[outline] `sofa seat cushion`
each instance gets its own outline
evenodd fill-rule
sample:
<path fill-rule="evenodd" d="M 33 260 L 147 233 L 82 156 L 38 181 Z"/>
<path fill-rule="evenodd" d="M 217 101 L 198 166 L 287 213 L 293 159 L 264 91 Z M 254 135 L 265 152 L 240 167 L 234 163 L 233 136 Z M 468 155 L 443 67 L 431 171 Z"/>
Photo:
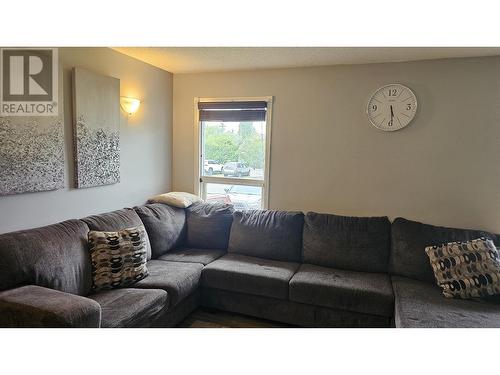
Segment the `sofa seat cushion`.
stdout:
<path fill-rule="evenodd" d="M 172 262 L 160 260 L 152 260 L 147 263 L 149 275 L 145 278 L 132 286 L 133 288 L 154 289 L 161 289 L 167 291 L 170 298 L 170 306 L 172 307 L 176 305 L 185 298 L 197 290 L 199 285 L 201 273 L 203 266 L 202 264 L 194 263 Z"/>
<path fill-rule="evenodd" d="M 149 326 L 156 318 L 163 309 L 167 308 L 168 304 L 168 295 L 164 290 L 152 289 L 145 290 L 137 289 L 123 288 L 98 292 L 87 297 L 99 303 L 101 307 L 101 327 L 108 328 L 139 327 Z"/>
<path fill-rule="evenodd" d="M 282 299 L 288 299 L 288 286 L 290 280 L 299 267 L 298 263 L 276 261 L 236 254 L 228 254 L 209 264 L 204 268 L 202 278 L 202 285 L 205 287 L 225 290 Z"/>
<path fill-rule="evenodd" d="M 160 260 L 177 262 L 198 263 L 206 265 L 212 262 L 226 254 L 226 251 L 218 249 L 211 249 L 189 248 L 180 248 L 168 252 L 164 255 L 158 258 Z"/>
<path fill-rule="evenodd" d="M 442 294 L 441 289 L 433 284 L 398 276 L 393 276 L 392 280 L 395 297 L 395 327 L 408 328 L 487 328 L 500 327 L 500 304 L 491 302 L 445 298 Z"/>
<path fill-rule="evenodd" d="M 394 310 L 394 298 L 390 278 L 388 274 L 350 271 L 334 269 L 307 264 L 303 264 L 290 281 L 290 300 L 297 302 L 368 314 L 391 317 Z"/>

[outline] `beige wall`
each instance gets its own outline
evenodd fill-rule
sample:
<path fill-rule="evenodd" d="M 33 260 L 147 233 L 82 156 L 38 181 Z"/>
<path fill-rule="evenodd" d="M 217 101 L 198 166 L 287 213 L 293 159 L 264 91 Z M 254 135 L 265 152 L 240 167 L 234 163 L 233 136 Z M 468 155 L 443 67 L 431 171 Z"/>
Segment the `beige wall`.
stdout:
<path fill-rule="evenodd" d="M 273 110 L 270 192 L 270 208 L 308 210 L 346 215 L 387 215 L 392 218 L 400 216 L 440 225 L 480 228 L 500 232 L 500 57 L 397 63 L 200 74 L 174 74 L 173 183 L 173 190 L 194 191 L 194 148 L 193 97 L 260 96 L 273 95 L 275 99 Z M 365 114 L 366 103 L 371 93 L 380 86 L 397 81 L 410 86 L 418 96 L 419 108 L 415 120 L 405 129 L 392 133 L 381 132 L 370 125 Z"/>
<path fill-rule="evenodd" d="M 0 197 L 0 233 L 48 224 L 71 218 L 75 218 L 144 203 L 151 195 L 169 190 L 171 185 L 172 103 L 172 74 L 106 48 L 59 48 L 60 63 L 63 69 L 65 138 L 66 150 L 66 187 L 61 190 Z M 121 85 L 121 95 L 141 98 L 143 102 L 138 112 L 128 119 L 122 110 L 120 125 L 121 168 L 121 180 L 120 184 L 84 189 L 74 189 L 73 176 L 71 77 L 71 67 L 80 67 L 120 79 Z"/>

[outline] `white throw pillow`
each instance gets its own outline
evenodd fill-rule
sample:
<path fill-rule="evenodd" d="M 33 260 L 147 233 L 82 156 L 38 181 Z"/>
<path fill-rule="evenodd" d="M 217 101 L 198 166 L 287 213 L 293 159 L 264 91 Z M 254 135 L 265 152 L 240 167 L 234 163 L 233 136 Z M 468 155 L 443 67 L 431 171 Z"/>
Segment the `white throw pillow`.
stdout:
<path fill-rule="evenodd" d="M 149 199 L 149 202 L 154 203 L 160 203 L 167 204 L 171 206 L 182 208 L 186 208 L 190 206 L 194 203 L 201 201 L 201 199 L 196 195 L 185 192 L 170 192 L 155 196 Z"/>

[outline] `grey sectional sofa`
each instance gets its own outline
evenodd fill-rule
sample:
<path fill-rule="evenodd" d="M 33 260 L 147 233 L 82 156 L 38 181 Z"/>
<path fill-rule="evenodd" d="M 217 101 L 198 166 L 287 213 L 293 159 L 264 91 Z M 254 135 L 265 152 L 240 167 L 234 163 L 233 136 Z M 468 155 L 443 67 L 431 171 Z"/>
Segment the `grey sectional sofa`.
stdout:
<path fill-rule="evenodd" d="M 198 203 L 185 210 L 161 204 L 151 204 L 64 222 L 40 228 L 0 235 L 0 327 L 173 327 L 200 305 L 308 327 L 500 327 L 500 304 L 493 299 L 488 301 L 469 301 L 444 298 L 436 285 L 424 248 L 430 245 L 485 236 L 500 244 L 500 235 L 478 231 L 438 227 L 398 218 L 391 224 L 387 217 L 360 218 L 310 213 L 275 211 L 235 211 L 228 205 Z M 87 243 L 88 230 L 117 230 L 141 224 L 145 226 L 151 246 L 148 262 L 149 276 L 128 288 L 91 293 L 91 269 Z"/>

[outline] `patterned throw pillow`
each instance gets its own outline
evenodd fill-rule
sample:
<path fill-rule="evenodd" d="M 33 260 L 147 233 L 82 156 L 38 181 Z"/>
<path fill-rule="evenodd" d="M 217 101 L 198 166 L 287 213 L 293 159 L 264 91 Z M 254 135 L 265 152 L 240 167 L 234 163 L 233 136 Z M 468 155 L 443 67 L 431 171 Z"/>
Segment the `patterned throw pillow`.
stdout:
<path fill-rule="evenodd" d="M 429 246 L 425 250 L 430 259 L 431 264 L 438 284 L 443 290 L 444 296 L 450 298 L 457 297 L 465 299 L 483 297 L 500 293 L 500 255 L 491 239 L 481 238 L 465 242 L 455 242 L 444 244 L 440 246 Z"/>
<path fill-rule="evenodd" d="M 128 286 L 144 278 L 149 274 L 146 266 L 147 260 L 147 256 L 146 231 L 143 225 L 114 232 L 91 231 L 87 234 L 90 248 L 93 281 L 91 289 L 95 292 L 104 289 L 111 289 Z"/>

